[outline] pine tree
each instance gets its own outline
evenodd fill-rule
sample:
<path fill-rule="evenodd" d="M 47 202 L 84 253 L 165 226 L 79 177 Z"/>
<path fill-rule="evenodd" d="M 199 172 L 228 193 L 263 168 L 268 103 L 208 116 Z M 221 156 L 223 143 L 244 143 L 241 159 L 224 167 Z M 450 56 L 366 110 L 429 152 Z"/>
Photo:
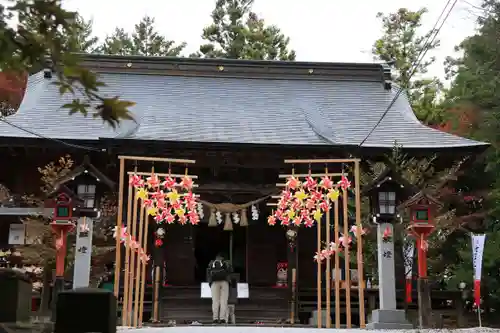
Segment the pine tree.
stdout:
<path fill-rule="evenodd" d="M 429 37 L 436 31 L 429 31 L 424 34 L 417 33 L 422 25 L 422 19 L 428 10 L 424 8 L 414 12 L 402 7 L 397 12 L 388 14 L 378 13 L 377 17 L 382 20 L 383 35 L 374 43 L 372 51 L 377 60 L 382 60 L 389 63 L 393 63 L 394 71 L 394 82 L 406 92 L 410 102 L 417 117 L 426 124 L 439 124 L 442 119 L 442 109 L 438 96 L 443 87 L 439 79 L 435 78 L 423 78 L 428 71 L 429 66 L 435 62 L 435 58 L 426 56 L 419 64 L 419 58 L 426 49 L 431 52 L 439 46 L 439 40 L 434 40 L 431 44 Z"/>
<path fill-rule="evenodd" d="M 203 29 L 202 37 L 207 43 L 200 46 L 199 52 L 191 55 L 193 57 L 242 59 L 275 60 L 295 60 L 296 55 L 294 51 L 289 49 L 289 45 L 290 39 L 283 34 L 279 28 L 273 25 L 266 25 L 263 19 L 259 18 L 252 10 L 253 0 L 217 0 L 216 4 L 211 16 L 213 23 Z"/>
<path fill-rule="evenodd" d="M 176 45 L 174 41 L 168 39 L 160 34 L 155 28 L 155 21 L 153 17 L 146 16 L 134 27 L 134 31 L 131 35 L 121 28 L 116 28 L 113 34 L 107 37 L 104 43 L 100 46 L 99 51 L 106 54 L 133 55 L 156 56 L 179 56 L 182 51 L 185 47 L 186 43 Z"/>

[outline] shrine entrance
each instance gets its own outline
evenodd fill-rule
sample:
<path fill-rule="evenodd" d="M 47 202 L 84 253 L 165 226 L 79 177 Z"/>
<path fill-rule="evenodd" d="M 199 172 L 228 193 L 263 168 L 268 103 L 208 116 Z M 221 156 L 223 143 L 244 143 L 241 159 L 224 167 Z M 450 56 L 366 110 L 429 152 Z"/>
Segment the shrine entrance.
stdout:
<path fill-rule="evenodd" d="M 217 254 L 222 254 L 226 260 L 230 260 L 229 256 L 230 248 L 230 237 L 229 232 L 224 231 L 220 228 L 211 228 L 205 223 L 204 223 L 192 228 L 194 234 L 193 236 L 194 254 L 196 263 L 195 266 L 195 280 L 197 284 L 207 281 L 206 271 L 210 261 L 215 259 Z"/>
<path fill-rule="evenodd" d="M 201 223 L 192 228 L 193 234 L 192 238 L 193 240 L 194 255 L 196 263 L 195 266 L 195 280 L 197 284 L 207 281 L 206 270 L 210 261 L 214 259 L 217 254 L 222 254 L 224 258 L 232 263 L 234 272 L 239 274 L 241 282 L 246 280 L 246 237 L 247 227 L 234 227 L 233 230 L 227 231 L 220 226 L 212 227 L 205 223 Z"/>

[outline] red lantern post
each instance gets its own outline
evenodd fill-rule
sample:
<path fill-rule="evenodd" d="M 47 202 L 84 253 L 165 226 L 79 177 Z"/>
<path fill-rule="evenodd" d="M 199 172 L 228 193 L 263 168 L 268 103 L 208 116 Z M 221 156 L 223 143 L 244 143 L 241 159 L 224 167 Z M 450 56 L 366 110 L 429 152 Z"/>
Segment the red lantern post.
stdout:
<path fill-rule="evenodd" d="M 53 301 L 52 303 L 53 309 L 52 313 L 55 314 L 55 306 L 57 299 L 57 294 L 64 289 L 64 278 L 65 260 L 67 249 L 67 235 L 75 226 L 72 220 L 73 205 L 71 197 L 62 191 L 52 202 L 54 211 L 53 214 L 53 222 L 50 224 L 55 237 L 56 257 L 56 274 L 53 289 Z"/>
<path fill-rule="evenodd" d="M 418 296 L 419 322 L 421 328 L 429 326 L 430 313 L 431 309 L 430 295 L 430 291 L 428 283 L 427 270 L 427 253 L 428 245 L 427 240 L 429 236 L 435 228 L 433 214 L 441 205 L 441 203 L 426 193 L 421 191 L 404 203 L 403 206 L 409 209 L 410 217 L 409 233 L 416 238 L 417 251 L 418 255 L 417 259 L 418 273 Z"/>

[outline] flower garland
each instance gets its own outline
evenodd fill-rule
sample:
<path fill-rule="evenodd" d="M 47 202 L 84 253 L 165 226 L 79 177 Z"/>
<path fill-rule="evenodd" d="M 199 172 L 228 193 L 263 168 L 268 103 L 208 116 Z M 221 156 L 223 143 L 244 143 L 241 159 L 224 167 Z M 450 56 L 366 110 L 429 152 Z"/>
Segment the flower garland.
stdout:
<path fill-rule="evenodd" d="M 382 239 L 383 243 L 388 243 L 392 241 L 392 232 L 390 228 L 391 227 L 386 227 L 382 235 Z"/>
<path fill-rule="evenodd" d="M 200 220 L 198 211 L 196 198 L 192 191 L 194 183 L 191 177 L 185 175 L 178 183 L 176 177 L 167 176 L 162 183 L 156 174 L 152 173 L 146 180 L 139 176 L 134 174 L 129 177 L 129 185 L 136 188 L 136 198 L 141 200 L 148 216 L 153 216 L 158 226 L 155 235 L 155 246 L 159 247 L 163 245 L 163 241 L 165 234 L 165 229 L 160 226 L 164 223 L 171 224 L 177 221 L 183 225 L 188 222 L 196 226 Z"/>
<path fill-rule="evenodd" d="M 150 257 L 145 251 L 138 241 L 127 232 L 127 227 L 121 227 L 120 230 L 121 230 L 120 241 L 122 243 L 126 243 L 124 244 L 133 250 L 131 251 L 133 251 L 139 254 L 139 258 L 143 263 L 147 263 L 149 261 Z M 113 239 L 117 237 L 116 227 L 114 228 L 113 229 Z"/>
<path fill-rule="evenodd" d="M 338 243 L 332 242 L 326 245 L 327 246 L 318 253 L 317 251 L 314 257 L 313 257 L 315 261 L 322 261 L 329 258 L 338 252 L 340 255 L 344 250 L 349 248 L 355 239 L 357 238 L 358 228 L 356 225 L 353 225 L 347 235 L 341 235 L 338 240 Z M 361 227 L 360 232 L 360 237 L 366 234 L 367 230 Z"/>
<path fill-rule="evenodd" d="M 277 210 L 272 215 L 268 217 L 268 224 L 274 226 L 279 220 L 281 225 L 286 226 L 292 225 L 297 226 L 303 225 L 307 227 L 312 227 L 315 221 L 320 221 L 324 212 L 330 209 L 329 202 L 338 200 L 340 193 L 339 188 L 346 190 L 352 185 L 346 176 L 342 176 L 340 181 L 335 185 L 329 176 L 325 175 L 319 182 L 310 176 L 306 177 L 305 181 L 303 182 L 293 176 L 289 177 L 277 205 Z"/>

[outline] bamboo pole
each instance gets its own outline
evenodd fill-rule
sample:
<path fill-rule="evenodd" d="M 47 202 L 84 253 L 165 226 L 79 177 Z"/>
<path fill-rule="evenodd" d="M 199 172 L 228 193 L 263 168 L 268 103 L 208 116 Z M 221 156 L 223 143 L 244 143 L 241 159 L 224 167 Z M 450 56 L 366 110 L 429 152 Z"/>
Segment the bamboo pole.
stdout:
<path fill-rule="evenodd" d="M 135 270 L 134 270 L 136 258 L 136 252 L 132 249 L 130 249 L 130 260 L 128 292 L 127 309 L 128 322 L 129 326 L 133 326 L 132 303 L 133 305 L 134 286 Z M 137 221 L 138 223 L 137 214 L 138 205 L 139 203 L 136 197 L 137 190 L 135 188 L 133 191 L 133 209 L 131 223 L 131 230 L 130 234 L 133 239 L 138 239 L 136 238 L 137 230 Z"/>
<path fill-rule="evenodd" d="M 351 289 L 350 266 L 350 256 L 349 245 L 347 245 L 344 250 L 345 264 L 345 279 L 346 309 L 346 324 L 347 328 L 352 328 L 351 311 Z M 343 216 L 343 224 L 344 228 L 343 232 L 344 240 L 347 241 L 347 237 L 349 237 L 348 212 L 348 191 L 344 189 L 342 192 Z"/>
<path fill-rule="evenodd" d="M 280 179 L 285 179 L 291 177 L 299 178 L 310 177 L 321 177 L 326 176 L 333 177 L 337 177 L 342 175 L 342 173 L 330 173 L 326 172 L 324 173 L 312 173 L 302 174 L 281 174 L 277 177 Z"/>
<path fill-rule="evenodd" d="M 182 178 L 186 176 L 192 179 L 198 179 L 198 176 L 194 175 L 179 174 L 163 173 L 156 173 L 155 171 L 155 175 L 159 177 L 167 177 L 169 176 L 173 178 Z M 151 172 L 144 172 L 131 171 L 127 172 L 128 175 L 132 175 L 134 174 L 140 176 L 151 176 Z"/>
<path fill-rule="evenodd" d="M 317 264 L 317 327 L 320 328 L 322 327 L 322 269 L 321 265 L 322 263 L 318 257 Z M 317 248 L 318 256 L 320 255 L 322 250 L 321 245 L 321 218 L 317 222 Z"/>
<path fill-rule="evenodd" d="M 291 307 L 290 322 L 293 326 L 295 319 L 295 311 L 296 303 L 295 305 L 296 289 L 296 268 L 293 268 L 292 271 L 292 294 Z"/>
<path fill-rule="evenodd" d="M 117 300 L 119 299 L 120 283 L 121 257 L 121 228 L 122 224 L 123 204 L 123 200 L 125 164 L 125 160 L 120 160 L 119 173 L 119 183 L 118 204 L 118 208 L 116 226 L 116 235 L 115 264 L 114 294 Z M 122 309 L 122 317 L 123 315 L 123 307 Z"/>
<path fill-rule="evenodd" d="M 339 252 L 335 250 L 335 327 L 340 330 L 340 284 L 341 280 L 340 267 L 340 259 Z M 334 202 L 334 234 L 335 244 L 339 245 L 339 205 L 338 200 Z"/>
<path fill-rule="evenodd" d="M 153 318 L 154 322 L 159 322 L 159 298 L 160 278 L 160 267 L 156 266 L 154 270 L 154 275 L 155 279 L 154 283 L 155 283 L 154 299 L 153 308 Z"/>
<path fill-rule="evenodd" d="M 141 261 L 142 270 L 141 274 L 140 297 L 139 322 L 138 320 L 139 327 L 142 327 L 143 320 L 144 302 L 144 297 L 146 281 L 146 272 L 147 262 Z M 146 252 L 147 254 L 149 233 L 148 234 L 149 224 L 150 220 L 148 215 L 146 212 L 144 220 L 145 220 L 144 233 L 143 241 L 141 240 L 145 254 Z"/>
<path fill-rule="evenodd" d="M 359 299 L 359 314 L 360 328 L 365 328 L 365 309 L 364 286 L 363 259 L 363 249 L 361 235 L 361 205 L 360 182 L 360 170 L 359 161 L 355 161 L 354 175 L 355 189 L 355 197 L 356 221 L 357 229 L 356 227 L 357 247 L 357 259 L 358 275 L 359 285 L 358 289 Z"/>
<path fill-rule="evenodd" d="M 127 310 L 128 306 L 128 299 L 129 287 L 128 289 L 129 284 L 130 256 L 130 247 L 125 245 L 124 278 L 124 293 L 122 307 Z M 127 227 L 129 227 L 131 222 L 132 211 L 133 191 L 133 187 L 129 184 L 128 190 L 127 213 Z M 128 315 L 124 315 L 122 312 L 122 326 L 128 326 L 129 322 L 128 321 Z"/>
<path fill-rule="evenodd" d="M 117 157 L 122 161 L 127 160 L 141 161 L 158 162 L 176 163 L 187 164 L 194 164 L 196 160 L 182 159 L 163 158 L 157 157 L 136 156 L 125 156 L 121 155 Z"/>
<path fill-rule="evenodd" d="M 309 164 L 328 163 L 350 163 L 358 161 L 359 163 L 359 159 L 352 158 L 350 159 L 287 159 L 283 162 L 286 164 Z"/>
<path fill-rule="evenodd" d="M 134 298 L 134 313 L 133 317 L 134 323 L 134 327 L 138 327 L 139 311 L 140 289 L 141 268 L 141 264 L 140 260 L 139 253 L 136 253 L 137 258 L 136 259 L 137 261 L 135 267 L 135 275 Z M 140 216 L 138 230 L 138 235 L 137 239 L 139 242 L 142 241 L 143 236 L 144 222 L 145 209 L 143 208 L 142 199 L 140 202 Z"/>
<path fill-rule="evenodd" d="M 329 255 L 326 259 L 326 275 L 325 273 L 326 287 L 326 328 L 331 328 L 331 259 Z M 325 239 L 327 246 L 330 246 L 331 239 L 330 238 L 330 202 L 327 197 L 327 206 L 328 208 L 326 212 L 326 219 L 325 223 L 326 223 L 325 227 L 326 231 Z M 328 169 L 329 168 L 325 167 L 325 176 L 328 175 Z"/>
<path fill-rule="evenodd" d="M 331 270 L 331 260 L 329 255 L 326 259 L 326 279 L 325 277 L 326 283 L 326 328 L 331 328 Z M 330 246 L 330 208 L 330 204 L 327 198 L 328 205 L 328 209 L 326 213 L 326 242 L 327 246 Z"/>

